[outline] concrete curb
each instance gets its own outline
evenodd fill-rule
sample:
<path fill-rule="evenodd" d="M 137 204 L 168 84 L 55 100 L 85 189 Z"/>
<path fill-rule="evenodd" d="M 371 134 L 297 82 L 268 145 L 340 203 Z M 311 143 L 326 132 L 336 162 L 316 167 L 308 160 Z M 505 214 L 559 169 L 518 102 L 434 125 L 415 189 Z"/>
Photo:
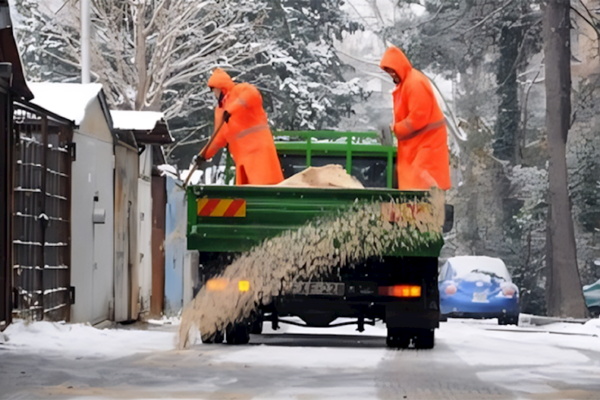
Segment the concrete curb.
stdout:
<path fill-rule="evenodd" d="M 519 320 L 518 325 L 523 326 L 531 325 L 540 326 L 546 325 L 554 323 L 570 323 L 583 324 L 590 320 L 588 319 L 578 319 L 568 318 L 550 317 L 533 315 L 529 314 L 525 314 L 521 313 L 519 316 Z"/>

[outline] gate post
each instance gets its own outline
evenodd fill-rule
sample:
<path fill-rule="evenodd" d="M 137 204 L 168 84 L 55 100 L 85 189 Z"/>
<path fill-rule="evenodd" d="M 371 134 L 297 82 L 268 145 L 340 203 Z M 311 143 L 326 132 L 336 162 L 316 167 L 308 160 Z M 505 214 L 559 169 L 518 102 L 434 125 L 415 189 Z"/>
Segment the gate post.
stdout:
<path fill-rule="evenodd" d="M 13 152 L 14 144 L 12 128 L 12 100 L 9 87 L 12 77 L 12 65 L 8 63 L 0 63 L 0 70 L 0 176 L 6 177 L 0 188 L 0 212 L 4 213 L 0 219 L 0 331 L 4 330 L 11 322 L 12 310 L 12 204 L 13 196 L 12 192 L 13 182 Z"/>

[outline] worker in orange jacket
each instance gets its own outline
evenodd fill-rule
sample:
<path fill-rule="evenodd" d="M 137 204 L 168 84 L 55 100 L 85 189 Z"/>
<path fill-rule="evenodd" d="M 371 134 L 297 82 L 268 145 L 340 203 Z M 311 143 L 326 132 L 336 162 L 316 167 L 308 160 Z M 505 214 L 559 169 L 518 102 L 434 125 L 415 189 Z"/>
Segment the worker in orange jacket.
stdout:
<path fill-rule="evenodd" d="M 436 100 L 431 83 L 425 75 L 412 67 L 411 63 L 399 48 L 392 46 L 385 51 L 379 66 L 390 75 L 397 86 L 393 92 L 393 99 L 394 121 L 390 127 L 398 140 L 397 163 L 398 189 L 403 190 L 429 190 L 434 186 L 447 191 L 451 186 L 449 167 L 449 156 L 445 118 Z"/>
<path fill-rule="evenodd" d="M 268 125 L 267 116 L 263 108 L 261 93 L 252 85 L 247 83 L 235 84 L 231 78 L 224 70 L 216 68 L 208 81 L 208 85 L 218 100 L 218 105 L 215 110 L 215 126 L 219 127 L 224 120 L 223 125 L 211 142 L 200 154 L 206 159 L 212 158 L 218 150 L 226 146 L 233 157 L 236 167 L 236 185 L 250 184 L 255 185 L 268 185 L 280 183 L 284 178 L 272 135 Z"/>

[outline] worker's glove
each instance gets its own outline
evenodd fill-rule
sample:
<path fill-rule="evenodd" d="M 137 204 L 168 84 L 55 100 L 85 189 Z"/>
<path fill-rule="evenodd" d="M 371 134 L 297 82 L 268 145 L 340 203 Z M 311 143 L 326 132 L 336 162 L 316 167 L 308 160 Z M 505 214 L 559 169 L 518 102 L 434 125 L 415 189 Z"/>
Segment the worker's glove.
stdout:
<path fill-rule="evenodd" d="M 225 110 L 223 113 L 223 121 L 226 123 L 228 123 L 231 116 L 231 114 L 227 111 Z"/>
<path fill-rule="evenodd" d="M 207 160 L 199 154 L 194 156 L 192 162 L 196 167 L 199 167 Z"/>

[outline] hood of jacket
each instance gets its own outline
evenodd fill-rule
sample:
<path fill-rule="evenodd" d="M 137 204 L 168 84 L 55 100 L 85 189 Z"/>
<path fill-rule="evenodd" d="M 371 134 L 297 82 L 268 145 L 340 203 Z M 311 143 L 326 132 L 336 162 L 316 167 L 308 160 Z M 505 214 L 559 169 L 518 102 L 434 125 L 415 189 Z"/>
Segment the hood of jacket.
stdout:
<path fill-rule="evenodd" d="M 225 96 L 235 85 L 235 84 L 229 75 L 223 70 L 217 67 L 213 72 L 211 76 L 208 81 L 208 86 L 211 88 L 219 88 Z"/>
<path fill-rule="evenodd" d="M 393 46 L 388 47 L 383 56 L 380 63 L 380 69 L 388 68 L 393 70 L 400 77 L 401 81 L 404 81 L 411 70 L 412 69 L 412 65 L 404 53 L 398 47 L 391 45 Z"/>

